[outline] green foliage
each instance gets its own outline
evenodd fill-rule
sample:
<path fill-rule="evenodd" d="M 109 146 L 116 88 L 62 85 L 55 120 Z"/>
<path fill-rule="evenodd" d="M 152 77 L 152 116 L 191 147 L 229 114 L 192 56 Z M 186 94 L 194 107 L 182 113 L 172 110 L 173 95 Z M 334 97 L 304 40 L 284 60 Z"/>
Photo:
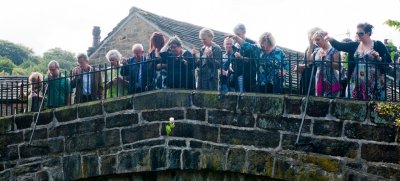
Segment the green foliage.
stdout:
<path fill-rule="evenodd" d="M 172 130 L 175 126 L 174 122 L 174 118 L 172 117 L 171 116 L 169 124 L 167 124 L 165 128 L 167 135 L 168 137 L 172 131 Z"/>
<path fill-rule="evenodd" d="M 400 31 L 400 21 L 399 21 L 388 19 L 388 20 L 384 22 L 384 24 L 389 26 L 390 27 L 394 28 L 399 31 Z"/>
<path fill-rule="evenodd" d="M 46 71 L 47 69 L 47 65 L 51 60 L 55 60 L 59 62 L 61 72 L 68 71 L 72 70 L 74 66 L 78 63 L 77 62 L 75 58 L 75 54 L 71 52 L 64 50 L 63 50 L 60 48 L 53 48 L 44 53 L 43 54 L 43 62 L 40 62 L 46 64 Z"/>
<path fill-rule="evenodd" d="M 13 71 L 13 69 L 15 66 L 15 65 L 11 60 L 6 57 L 0 57 L 0 72 L 3 72 L 8 74 L 11 75 Z"/>
<path fill-rule="evenodd" d="M 399 104 L 395 104 L 391 102 L 385 102 L 387 103 L 381 102 L 376 105 L 374 110 L 378 113 L 378 115 L 387 120 L 392 121 L 393 121 L 395 125 L 399 127 L 400 125 L 400 106 Z"/>
<path fill-rule="evenodd" d="M 6 57 L 11 60 L 15 65 L 19 65 L 25 61 L 26 60 L 33 56 L 33 51 L 29 48 L 22 45 L 20 45 L 4 40 L 0 40 L 0 56 Z"/>

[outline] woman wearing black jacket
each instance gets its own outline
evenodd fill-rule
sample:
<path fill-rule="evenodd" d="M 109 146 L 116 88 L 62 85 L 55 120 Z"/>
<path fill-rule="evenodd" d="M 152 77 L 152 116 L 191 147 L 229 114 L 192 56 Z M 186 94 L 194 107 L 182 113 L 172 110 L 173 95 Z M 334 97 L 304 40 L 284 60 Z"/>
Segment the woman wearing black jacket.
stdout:
<path fill-rule="evenodd" d="M 386 48 L 382 42 L 372 40 L 371 38 L 373 26 L 367 23 L 362 23 L 357 25 L 357 35 L 360 41 L 358 42 L 341 43 L 332 38 L 326 37 L 334 48 L 340 51 L 348 52 L 349 68 L 348 73 L 349 81 L 346 93 L 347 97 L 365 100 L 385 100 L 386 97 L 385 92 L 385 74 L 389 66 L 388 65 L 391 61 L 390 56 Z"/>

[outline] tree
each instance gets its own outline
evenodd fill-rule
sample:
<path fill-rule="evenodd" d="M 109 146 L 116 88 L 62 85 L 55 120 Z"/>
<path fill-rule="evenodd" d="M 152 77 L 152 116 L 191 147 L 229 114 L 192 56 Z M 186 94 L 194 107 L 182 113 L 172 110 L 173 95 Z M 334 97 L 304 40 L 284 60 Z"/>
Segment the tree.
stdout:
<path fill-rule="evenodd" d="M 6 57 L 11 60 L 15 65 L 19 65 L 25 61 L 26 60 L 32 57 L 34 52 L 29 48 L 22 45 L 20 45 L 4 40 L 0 40 L 0 56 Z"/>
<path fill-rule="evenodd" d="M 9 74 L 10 75 L 12 74 L 13 70 L 13 69 L 15 66 L 15 65 L 11 60 L 6 57 L 0 57 L 0 72 L 4 72 Z"/>
<path fill-rule="evenodd" d="M 43 63 L 46 63 L 46 67 L 47 69 L 47 65 L 51 60 L 55 60 L 59 63 L 61 72 L 68 71 L 72 70 L 75 66 L 77 63 L 74 53 L 67 51 L 57 47 L 58 48 L 53 48 L 43 53 Z"/>
<path fill-rule="evenodd" d="M 394 28 L 399 31 L 400 31 L 400 21 L 399 21 L 389 19 L 383 23 L 387 25 L 390 27 Z"/>

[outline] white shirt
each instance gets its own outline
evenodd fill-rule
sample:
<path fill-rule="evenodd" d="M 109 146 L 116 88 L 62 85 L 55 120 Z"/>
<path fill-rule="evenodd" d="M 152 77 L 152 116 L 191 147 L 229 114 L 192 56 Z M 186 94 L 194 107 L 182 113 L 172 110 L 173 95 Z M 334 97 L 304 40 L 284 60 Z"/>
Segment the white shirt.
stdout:
<path fill-rule="evenodd" d="M 83 95 L 90 95 L 91 93 L 91 76 L 89 72 L 85 72 L 83 75 Z"/>

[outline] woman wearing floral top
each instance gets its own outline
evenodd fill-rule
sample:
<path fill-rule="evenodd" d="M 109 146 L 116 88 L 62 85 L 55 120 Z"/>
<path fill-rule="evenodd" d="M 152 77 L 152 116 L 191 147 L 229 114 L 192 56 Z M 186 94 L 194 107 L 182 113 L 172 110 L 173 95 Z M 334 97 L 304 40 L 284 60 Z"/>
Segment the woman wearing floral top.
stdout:
<path fill-rule="evenodd" d="M 333 39 L 326 37 L 330 42 L 333 47 L 340 51 L 349 52 L 349 68 L 348 77 L 350 78 L 350 82 L 347 88 L 346 93 L 348 97 L 364 100 L 385 100 L 385 74 L 388 69 L 387 63 L 391 62 L 390 56 L 385 46 L 382 42 L 372 40 L 371 38 L 373 26 L 367 23 L 362 23 L 357 25 L 357 36 L 360 41 L 358 42 L 341 43 Z"/>
<path fill-rule="evenodd" d="M 284 81 L 289 69 L 288 63 L 284 62 L 285 56 L 284 52 L 279 48 L 275 46 L 275 40 L 271 33 L 267 32 L 261 35 L 259 39 L 259 46 L 255 44 L 251 44 L 243 41 L 240 37 L 233 35 L 232 36 L 242 47 L 246 51 L 251 51 L 254 56 L 258 58 L 257 62 L 257 84 L 259 88 L 259 92 L 266 93 L 281 93 L 283 90 L 283 85 Z"/>
<path fill-rule="evenodd" d="M 316 32 L 313 36 L 313 41 L 318 47 L 311 53 L 309 50 L 307 57 L 309 57 L 309 61 L 318 60 L 321 62 L 315 62 L 316 69 L 315 82 L 315 96 L 334 97 L 338 97 L 340 94 L 339 70 L 339 53 L 336 49 L 332 47 L 328 41 L 324 39 L 327 33 L 321 30 Z"/>

